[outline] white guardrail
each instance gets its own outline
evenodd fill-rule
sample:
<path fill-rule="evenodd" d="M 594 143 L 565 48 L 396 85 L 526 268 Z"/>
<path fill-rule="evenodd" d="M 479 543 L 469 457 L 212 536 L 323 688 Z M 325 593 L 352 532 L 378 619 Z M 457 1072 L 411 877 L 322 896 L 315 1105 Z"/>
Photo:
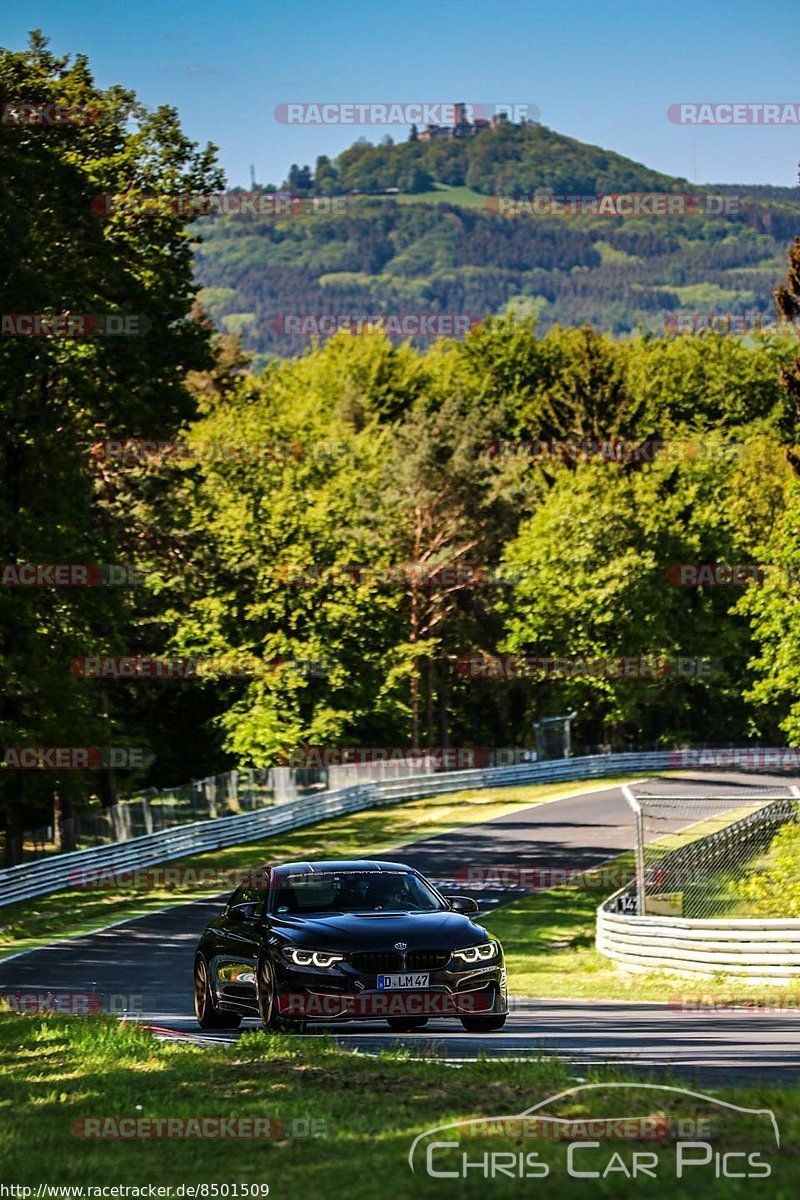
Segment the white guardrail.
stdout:
<path fill-rule="evenodd" d="M 746 978 L 754 982 L 779 981 L 800 975 L 800 918 L 764 919 L 696 919 L 658 916 L 639 916 L 609 913 L 602 905 L 597 912 L 597 950 L 634 973 L 661 970 L 708 977 L 721 973 Z"/>
<path fill-rule="evenodd" d="M 58 855 L 0 870 L 0 907 L 37 896 L 68 890 L 83 871 L 125 872 L 208 851 L 259 840 L 277 833 L 294 830 L 335 816 L 437 794 L 470 789 L 563 781 L 576 781 L 674 768 L 674 758 L 668 750 L 591 756 L 482 769 L 417 776 L 361 784 L 246 813 L 195 822 L 124 841 Z"/>

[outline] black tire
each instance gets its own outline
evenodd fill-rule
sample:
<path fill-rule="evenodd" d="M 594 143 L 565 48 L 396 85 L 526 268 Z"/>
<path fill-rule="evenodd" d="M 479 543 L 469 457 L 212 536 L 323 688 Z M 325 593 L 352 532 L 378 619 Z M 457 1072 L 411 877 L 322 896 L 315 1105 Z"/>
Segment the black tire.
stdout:
<path fill-rule="evenodd" d="M 242 1021 L 242 1015 L 231 1012 L 224 1012 L 217 1009 L 211 990 L 207 966 L 203 957 L 198 957 L 195 962 L 194 973 L 194 1002 L 197 1021 L 202 1029 L 237 1029 Z"/>
<path fill-rule="evenodd" d="M 411 1032 L 425 1027 L 428 1023 L 428 1018 L 415 1018 L 390 1017 L 386 1020 L 391 1029 L 398 1032 Z"/>
<path fill-rule="evenodd" d="M 257 972 L 257 989 L 259 1013 L 262 1027 L 266 1032 L 279 1033 L 303 1033 L 305 1029 L 305 1022 L 282 1017 L 277 1011 L 275 1000 L 275 981 L 274 972 L 269 960 L 265 958 L 259 964 Z"/>
<path fill-rule="evenodd" d="M 487 1016 L 476 1016 L 468 1017 L 463 1015 L 460 1019 L 463 1027 L 467 1032 L 476 1033 L 485 1033 L 497 1031 L 503 1028 L 506 1022 L 507 1014 L 498 1014 Z"/>

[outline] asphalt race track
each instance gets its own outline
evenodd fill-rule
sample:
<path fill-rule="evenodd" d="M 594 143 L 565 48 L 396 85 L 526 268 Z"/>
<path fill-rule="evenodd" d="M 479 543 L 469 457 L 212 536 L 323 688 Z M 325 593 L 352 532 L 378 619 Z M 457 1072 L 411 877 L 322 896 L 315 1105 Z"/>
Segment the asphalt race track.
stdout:
<path fill-rule="evenodd" d="M 513 1057 L 558 1053 L 570 1057 L 577 1070 L 615 1060 L 637 1071 L 669 1066 L 678 1074 L 702 1081 L 760 1076 L 775 1080 L 793 1075 L 800 1066 L 800 1023 L 796 1014 L 769 1014 L 743 1010 L 687 1013 L 671 1005 L 666 995 L 663 1004 L 558 1000 L 514 999 L 508 1022 L 501 1032 L 484 1036 L 465 1033 L 458 1021 L 440 1020 L 415 1035 L 390 1033 L 382 1022 L 336 1026 L 339 1043 L 369 1053 L 400 1042 L 410 1050 L 437 1054 L 452 1062 L 482 1055 Z M 186 904 L 0 961 L 0 993 L 92 993 L 102 997 L 104 1009 L 121 1013 L 129 1007 L 131 1017 L 155 1027 L 163 1037 L 188 1037 L 199 1042 L 235 1039 L 236 1033 L 200 1033 L 191 1006 L 193 951 L 202 928 L 218 911 L 223 897 Z M 632 817 L 619 787 L 533 806 L 490 821 L 422 840 L 398 852 L 377 857 L 405 861 L 445 886 L 466 865 L 553 869 L 596 867 L 633 845 Z M 721 790 L 747 798 L 753 789 L 798 782 L 797 778 L 720 773 L 658 781 L 658 790 L 679 793 Z M 485 912 L 517 895 L 516 889 L 489 890 L 450 884 L 448 889 L 476 896 Z M 677 980 L 671 995 L 710 992 L 708 981 Z"/>

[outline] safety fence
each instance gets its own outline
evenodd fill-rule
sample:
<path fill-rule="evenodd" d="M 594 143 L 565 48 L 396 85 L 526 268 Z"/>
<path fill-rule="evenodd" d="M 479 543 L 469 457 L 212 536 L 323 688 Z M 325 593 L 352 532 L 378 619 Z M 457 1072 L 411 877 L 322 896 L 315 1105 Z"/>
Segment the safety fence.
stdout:
<path fill-rule="evenodd" d="M 269 768 L 232 770 L 165 789 L 148 789 L 115 805 L 101 808 L 99 804 L 60 820 L 58 839 L 62 850 L 71 851 L 129 839 L 199 821 L 290 802 L 328 790 L 334 790 L 364 782 L 389 780 L 406 777 L 410 772 L 406 762 L 385 762 L 338 764 L 321 767 L 278 766 Z M 15 840 L 12 859 L 19 864 L 61 851 L 54 846 L 56 829 L 50 824 L 31 829 Z M 438 769 L 434 757 L 421 755 L 414 763 L 414 774 L 431 774 Z"/>

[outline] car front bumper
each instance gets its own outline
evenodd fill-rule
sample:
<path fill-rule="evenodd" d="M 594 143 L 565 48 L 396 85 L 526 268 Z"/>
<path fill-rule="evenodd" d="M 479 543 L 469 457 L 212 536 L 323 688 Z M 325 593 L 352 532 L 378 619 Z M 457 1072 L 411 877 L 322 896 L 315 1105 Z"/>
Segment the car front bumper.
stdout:
<path fill-rule="evenodd" d="M 508 1008 L 505 965 L 501 959 L 492 965 L 451 970 L 445 968 L 428 972 L 428 985 L 422 988 L 378 989 L 376 975 L 359 972 L 345 964 L 335 970 L 309 970 L 285 965 L 276 971 L 276 1009 L 286 1019 L 321 1021 L 371 1020 L 393 1018 L 415 1020 L 434 1018 L 507 1014 Z"/>

